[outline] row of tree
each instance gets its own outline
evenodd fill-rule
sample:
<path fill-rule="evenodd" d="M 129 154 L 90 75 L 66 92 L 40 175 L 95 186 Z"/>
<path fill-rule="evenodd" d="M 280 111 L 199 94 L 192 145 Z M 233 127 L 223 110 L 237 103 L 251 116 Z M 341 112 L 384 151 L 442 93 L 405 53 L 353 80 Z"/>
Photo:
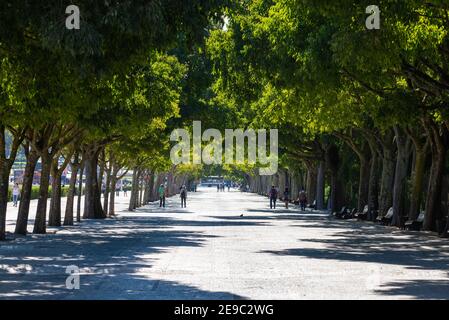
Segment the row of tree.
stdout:
<path fill-rule="evenodd" d="M 207 128 L 279 128 L 281 170 L 277 177 L 258 177 L 252 167 L 242 165 L 226 168 L 233 174 L 245 175 L 254 190 L 263 193 L 272 183 L 294 185 L 295 190 L 305 186 L 311 203 L 315 200 L 318 208 L 325 208 L 326 195 L 333 211 L 351 203 L 360 211 L 368 204 L 371 219 L 394 208 L 393 225 L 401 226 L 405 219 L 415 219 L 421 210 L 425 211 L 424 229 L 448 234 L 447 203 L 449 184 L 447 151 L 449 140 L 448 90 L 449 78 L 448 4 L 439 0 L 378 1 L 381 14 L 381 30 L 366 30 L 368 1 L 340 0 L 331 2 L 324 0 L 183 1 L 177 0 L 153 1 L 148 0 L 104 2 L 81 0 L 77 3 L 82 13 L 81 30 L 66 30 L 64 23 L 65 6 L 39 1 L 19 0 L 0 4 L 0 239 L 4 239 L 9 172 L 21 147 L 26 154 L 26 169 L 16 233 L 26 233 L 32 177 L 37 161 L 42 163 L 40 190 L 34 232 L 45 233 L 49 184 L 54 184 L 48 224 L 60 224 L 60 175 L 69 164 L 76 173 L 86 175 L 84 217 L 103 218 L 113 209 L 116 180 L 129 168 L 134 173 L 133 194 L 130 209 L 144 203 L 154 191 L 158 173 L 170 171 L 168 135 L 172 128 L 187 127 L 190 120 L 202 120 Z M 103 179 L 107 190 L 102 204 L 100 195 Z M 70 184 L 74 194 L 76 181 L 74 176 Z"/>
<path fill-rule="evenodd" d="M 449 94 L 449 5 L 444 1 L 378 1 L 381 13 L 381 30 L 367 30 L 365 26 L 367 1 L 256 0 L 241 3 L 229 12 L 229 26 L 224 30 L 214 30 L 208 39 L 207 48 L 215 77 L 214 90 L 231 106 L 235 106 L 247 120 L 248 125 L 256 127 L 279 128 L 282 166 L 290 172 L 304 176 L 299 185 L 307 188 L 310 202 L 316 200 L 318 208 L 325 207 L 324 196 L 328 185 L 331 209 L 336 212 L 344 205 L 348 206 L 352 203 L 361 211 L 368 204 L 371 220 L 378 215 L 385 215 L 391 206 L 394 210 L 393 225 L 401 226 L 406 219 L 416 219 L 421 210 L 425 211 L 424 230 L 440 231 L 443 236 L 448 236 L 448 192 Z M 254 190 L 265 192 L 272 180 L 252 175 Z"/>
<path fill-rule="evenodd" d="M 212 22 L 220 24 L 222 10 L 226 2 L 221 0 L 188 2 L 180 0 L 152 1 L 148 0 L 103 2 L 84 0 L 77 1 L 81 14 L 81 30 L 68 30 L 65 26 L 65 4 L 60 2 L 20 0 L 12 2 L 7 1 L 0 4 L 0 240 L 4 240 L 10 170 L 21 148 L 27 157 L 16 229 L 17 234 L 25 234 L 27 230 L 33 176 L 37 163 L 41 162 L 40 189 L 33 233 L 46 233 L 46 225 L 57 226 L 61 224 L 61 175 L 67 166 L 71 166 L 72 174 L 64 224 L 73 224 L 74 193 L 78 187 L 76 177 L 86 175 L 83 218 L 102 218 L 114 213 L 114 192 L 117 181 L 128 168 L 133 170 L 137 182 L 142 174 L 151 174 L 169 171 L 168 148 L 170 128 L 180 122 L 177 118 L 185 101 L 196 100 L 187 96 L 186 87 L 192 73 L 188 60 L 200 48 Z M 143 197 L 136 198 L 139 182 L 133 186 L 133 206 L 139 205 Z M 53 189 L 50 206 L 47 211 L 48 188 L 51 183 Z M 105 198 L 101 204 L 101 185 L 106 185 Z M 80 219 L 79 205 L 76 219 Z"/>

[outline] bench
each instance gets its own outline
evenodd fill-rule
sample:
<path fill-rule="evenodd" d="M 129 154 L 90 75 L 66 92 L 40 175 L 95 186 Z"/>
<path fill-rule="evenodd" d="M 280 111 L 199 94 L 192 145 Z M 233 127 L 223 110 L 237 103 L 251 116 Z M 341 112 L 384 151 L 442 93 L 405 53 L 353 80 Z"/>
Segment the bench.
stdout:
<path fill-rule="evenodd" d="M 404 228 L 407 230 L 421 231 L 423 224 L 425 215 L 424 212 L 421 212 L 415 220 L 407 220 L 404 225 Z"/>
<path fill-rule="evenodd" d="M 343 215 L 343 219 L 350 219 L 354 218 L 356 213 L 357 213 L 357 209 L 355 208 L 354 207 L 351 211 L 351 209 L 347 209 L 345 214 Z"/>
<path fill-rule="evenodd" d="M 358 219 L 362 220 L 366 220 L 368 216 L 368 213 L 369 209 L 368 205 L 365 205 L 365 206 L 362 212 L 355 213 L 354 217 L 355 216 Z"/>
<path fill-rule="evenodd" d="M 334 211 L 333 216 L 339 219 L 342 219 L 345 214 L 348 212 L 346 212 L 346 208 L 344 205 L 339 212 L 335 212 Z"/>
<path fill-rule="evenodd" d="M 314 200 L 313 203 L 308 205 L 308 208 L 315 210 L 316 210 L 316 200 Z"/>
<path fill-rule="evenodd" d="M 387 225 L 391 223 L 393 217 L 394 211 L 392 206 L 388 211 L 386 215 L 385 216 L 381 216 L 379 215 L 376 219 L 376 221 L 384 225 Z"/>

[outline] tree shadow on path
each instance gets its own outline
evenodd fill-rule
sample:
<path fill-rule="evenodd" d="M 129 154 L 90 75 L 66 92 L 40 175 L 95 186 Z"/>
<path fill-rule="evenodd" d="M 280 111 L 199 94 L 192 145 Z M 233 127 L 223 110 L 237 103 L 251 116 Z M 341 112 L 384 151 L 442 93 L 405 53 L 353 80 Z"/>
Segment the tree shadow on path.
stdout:
<path fill-rule="evenodd" d="M 410 280 L 408 281 L 400 281 L 392 282 L 382 285 L 381 289 L 374 291 L 377 293 L 382 295 L 397 296 L 410 296 L 416 299 L 449 299 L 449 280 Z"/>
<path fill-rule="evenodd" d="M 0 299 L 238 299 L 242 298 L 227 292 L 213 292 L 175 282 L 161 281 L 150 276 L 154 271 L 154 264 L 158 254 L 162 254 L 178 247 L 200 247 L 209 239 L 216 237 L 197 231 L 175 230 L 174 225 L 189 225 L 187 221 L 170 219 L 141 217 L 127 218 L 119 220 L 111 219 L 99 221 L 86 221 L 78 226 L 65 228 L 56 234 L 38 235 L 31 235 L 0 246 Z M 81 289 L 72 291 L 66 288 L 66 267 L 76 265 L 80 269 Z"/>
<path fill-rule="evenodd" d="M 268 253 L 277 256 L 294 256 L 312 259 L 330 260 L 360 263 L 374 263 L 380 265 L 388 265 L 401 266 L 409 270 L 412 277 L 414 272 L 429 271 L 440 271 L 445 272 L 449 270 L 449 241 L 430 234 L 410 231 L 394 230 L 390 228 L 373 224 L 348 221 L 343 225 L 338 221 L 333 220 L 327 221 L 313 221 L 309 223 L 305 222 L 295 226 L 302 228 L 322 228 L 327 230 L 324 237 L 313 239 L 303 237 L 298 233 L 298 241 L 305 245 L 295 248 L 287 248 L 282 250 L 260 251 L 264 254 Z M 442 277 L 442 281 L 417 279 L 396 281 L 384 285 L 377 293 L 388 295 L 407 295 L 419 298 L 438 299 L 442 298 L 449 299 L 449 279 L 444 279 L 447 275 Z M 320 225 L 328 222 L 328 225 Z"/>

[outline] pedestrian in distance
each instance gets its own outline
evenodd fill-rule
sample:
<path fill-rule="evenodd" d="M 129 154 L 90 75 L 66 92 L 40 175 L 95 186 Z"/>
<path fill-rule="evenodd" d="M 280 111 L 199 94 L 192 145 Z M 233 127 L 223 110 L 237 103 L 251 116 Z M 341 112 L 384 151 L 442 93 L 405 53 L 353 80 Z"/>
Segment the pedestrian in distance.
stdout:
<path fill-rule="evenodd" d="M 18 184 L 19 183 L 15 183 L 13 187 L 12 193 L 13 197 L 13 206 L 16 207 L 17 207 L 18 203 L 18 201 L 20 193 L 20 188 Z"/>
<path fill-rule="evenodd" d="M 301 210 L 301 211 L 305 211 L 307 202 L 307 197 L 306 192 L 302 189 L 299 194 L 299 202 Z"/>
<path fill-rule="evenodd" d="M 272 186 L 270 192 L 269 191 L 270 205 L 270 209 L 276 209 L 276 203 L 278 195 L 278 193 L 275 187 L 276 186 Z"/>
<path fill-rule="evenodd" d="M 284 191 L 283 197 L 284 195 L 285 208 L 288 209 L 289 201 L 289 189 L 287 186 Z"/>
<path fill-rule="evenodd" d="M 159 197 L 160 201 L 160 206 L 158 207 L 164 207 L 165 209 L 165 196 L 166 198 L 165 188 L 164 184 L 161 184 L 158 190 Z"/>
<path fill-rule="evenodd" d="M 185 185 L 183 185 L 180 189 L 181 205 L 182 208 L 186 208 L 187 191 L 187 189 Z"/>

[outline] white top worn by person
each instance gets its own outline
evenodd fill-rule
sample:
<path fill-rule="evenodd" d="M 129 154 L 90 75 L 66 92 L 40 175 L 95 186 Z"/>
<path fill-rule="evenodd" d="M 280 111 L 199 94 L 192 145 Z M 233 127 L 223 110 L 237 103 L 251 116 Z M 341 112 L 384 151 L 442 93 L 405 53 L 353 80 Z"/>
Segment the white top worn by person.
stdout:
<path fill-rule="evenodd" d="M 12 191 L 13 195 L 13 196 L 17 196 L 20 195 L 20 189 L 18 185 L 16 184 L 15 184 Z"/>

